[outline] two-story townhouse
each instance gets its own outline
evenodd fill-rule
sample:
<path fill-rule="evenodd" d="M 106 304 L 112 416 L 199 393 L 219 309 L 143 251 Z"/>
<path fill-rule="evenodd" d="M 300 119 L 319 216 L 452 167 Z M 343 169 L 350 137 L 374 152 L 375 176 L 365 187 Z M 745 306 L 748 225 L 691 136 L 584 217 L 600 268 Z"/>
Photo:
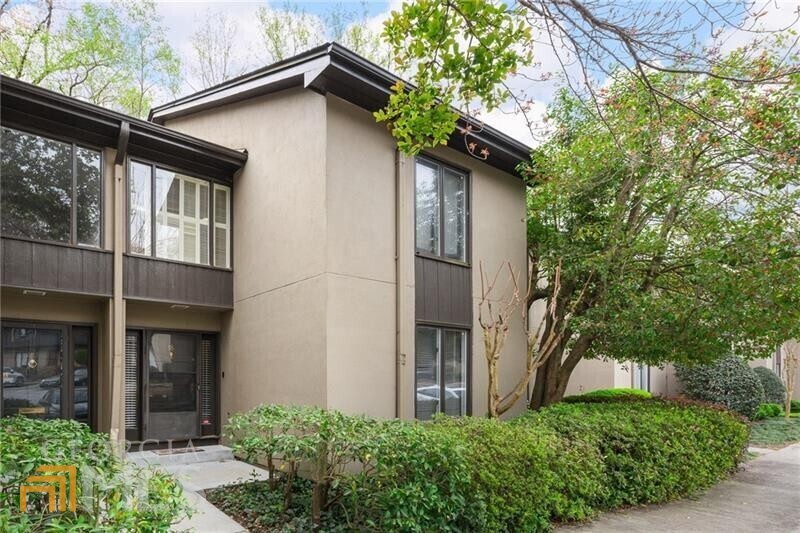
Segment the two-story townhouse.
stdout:
<path fill-rule="evenodd" d="M 476 309 L 480 293 L 479 260 L 490 273 L 506 260 L 526 272 L 525 185 L 514 170 L 530 149 L 489 127 L 466 138 L 456 133 L 447 145 L 411 158 L 398 152 L 391 134 L 370 115 L 385 103 L 398 77 L 333 43 L 154 109 L 147 123 L 13 80 L 2 78 L 2 161 L 0 190 L 2 229 L 2 414 L 81 418 L 117 438 L 153 442 L 216 439 L 227 416 L 263 402 L 310 404 L 384 417 L 426 418 L 438 410 L 453 414 L 482 413 L 486 408 L 486 368 Z M 524 331 L 513 327 L 500 378 L 510 384 L 524 368 Z M 467 143 L 473 141 L 491 151 L 483 162 L 469 154 Z"/>

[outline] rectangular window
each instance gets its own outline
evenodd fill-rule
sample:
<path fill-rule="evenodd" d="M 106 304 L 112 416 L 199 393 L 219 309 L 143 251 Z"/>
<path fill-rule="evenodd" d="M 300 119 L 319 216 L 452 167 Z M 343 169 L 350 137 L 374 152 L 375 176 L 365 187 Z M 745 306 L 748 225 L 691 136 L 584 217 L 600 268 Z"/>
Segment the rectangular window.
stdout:
<path fill-rule="evenodd" d="M 2 137 L 2 147 L 0 151 L 0 209 L 2 213 L 2 234 L 33 239 L 99 247 L 101 242 L 101 187 L 102 173 L 100 152 L 65 142 L 59 141 L 9 128 L 3 127 L 0 133 Z"/>
<path fill-rule="evenodd" d="M 230 236 L 230 188 L 149 164 L 131 161 L 129 175 L 129 246 L 132 253 L 191 263 L 206 265 L 211 264 L 211 242 L 214 237 L 214 265 L 228 268 L 230 264 L 229 240 Z M 214 191 L 214 220 L 212 220 L 212 186 Z"/>
<path fill-rule="evenodd" d="M 214 237 L 214 262 L 215 266 L 224 267 L 229 267 L 230 263 L 230 188 L 214 184 L 214 226 L 215 230 Z"/>
<path fill-rule="evenodd" d="M 209 205 L 208 182 L 185 176 L 159 168 L 156 169 L 156 257 L 207 265 L 209 261 L 208 252 Z"/>
<path fill-rule="evenodd" d="M 151 167 L 137 162 L 131 162 L 128 178 L 129 190 L 129 249 L 132 254 L 152 255 L 151 224 L 151 202 L 152 196 Z"/>
<path fill-rule="evenodd" d="M 418 252 L 466 262 L 467 252 L 467 176 L 462 172 L 423 158 L 418 158 L 415 165 L 416 248 Z"/>
<path fill-rule="evenodd" d="M 467 414 L 467 373 L 468 369 L 467 352 L 467 331 L 461 330 L 419 325 L 416 329 L 415 354 L 416 400 L 416 418 L 427 421 L 436 413 L 441 412 L 453 416 L 462 416 Z"/>

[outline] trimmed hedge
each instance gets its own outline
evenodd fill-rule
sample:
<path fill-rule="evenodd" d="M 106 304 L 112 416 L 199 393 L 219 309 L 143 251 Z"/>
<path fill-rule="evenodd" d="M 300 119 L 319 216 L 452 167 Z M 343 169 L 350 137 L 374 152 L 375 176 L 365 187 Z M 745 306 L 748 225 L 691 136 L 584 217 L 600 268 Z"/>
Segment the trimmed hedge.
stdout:
<path fill-rule="evenodd" d="M 791 400 L 790 407 L 790 412 L 793 413 L 800 413 L 800 400 Z"/>
<path fill-rule="evenodd" d="M 525 419 L 557 430 L 566 438 L 572 441 L 585 443 L 596 450 L 603 459 L 604 470 L 602 480 L 606 493 L 599 507 L 604 508 L 660 502 L 678 498 L 711 486 L 736 468 L 745 451 L 749 434 L 748 427 L 741 418 L 728 412 L 709 408 L 705 406 L 658 400 L 599 404 L 558 404 L 540 412 L 527 414 Z"/>
<path fill-rule="evenodd" d="M 784 385 L 779 376 L 771 369 L 764 367 L 755 367 L 753 371 L 760 381 L 764 390 L 764 399 L 765 403 L 784 405 L 786 394 Z"/>
<path fill-rule="evenodd" d="M 609 401 L 624 401 L 628 400 L 633 401 L 652 398 L 652 394 L 645 390 L 629 388 L 612 388 L 610 389 L 600 389 L 592 391 L 579 395 L 568 396 L 563 398 L 561 402 L 572 403 L 601 403 Z"/>
<path fill-rule="evenodd" d="M 764 390 L 760 380 L 743 359 L 733 355 L 729 355 L 709 365 L 705 365 L 689 367 L 679 365 L 675 367 L 677 376 L 684 386 L 684 393 L 689 397 L 696 400 L 718 403 L 749 418 L 754 416 L 759 405 L 764 402 Z"/>
<path fill-rule="evenodd" d="M 94 531 L 165 531 L 188 512 L 180 484 L 166 473 L 148 470 L 123 461 L 116 456 L 106 435 L 92 432 L 85 424 L 69 420 L 41 420 L 17 416 L 0 419 L 0 531 L 52 531 L 71 530 Z M 19 513 L 19 486 L 42 465 L 77 465 L 76 512 L 47 513 L 44 498 L 34 495 L 29 497 L 27 514 Z"/>
<path fill-rule="evenodd" d="M 264 406 L 234 418 L 226 431 L 237 453 L 264 463 L 268 456 L 277 473 L 275 486 L 264 490 L 292 491 L 283 472 L 305 471 L 315 487 L 325 486 L 328 503 L 320 516 L 322 529 L 429 531 L 547 531 L 552 521 L 582 520 L 602 509 L 676 499 L 710 486 L 734 470 L 744 454 L 749 432 L 746 422 L 730 411 L 689 403 L 642 399 L 635 402 L 559 404 L 507 422 L 477 418 L 452 418 L 438 415 L 432 422 L 381 421 L 311 408 Z M 334 468 L 319 468 L 323 465 L 340 465 Z"/>

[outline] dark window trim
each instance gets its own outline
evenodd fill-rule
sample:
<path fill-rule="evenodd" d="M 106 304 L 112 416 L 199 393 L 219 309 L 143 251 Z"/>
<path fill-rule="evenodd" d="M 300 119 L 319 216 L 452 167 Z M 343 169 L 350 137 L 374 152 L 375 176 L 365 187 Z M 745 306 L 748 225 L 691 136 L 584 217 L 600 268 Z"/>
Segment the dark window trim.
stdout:
<path fill-rule="evenodd" d="M 40 129 L 26 126 L 19 126 L 14 123 L 2 123 L 0 127 L 12 129 L 31 135 L 41 137 L 65 144 L 71 145 L 71 184 L 70 231 L 70 237 L 69 242 L 55 241 L 40 239 L 34 239 L 2 234 L 5 237 L 26 239 L 35 242 L 43 242 L 93 250 L 105 250 L 105 180 L 106 176 L 105 169 L 105 151 L 104 147 L 82 142 L 78 142 L 74 139 L 67 136 L 53 134 Z M 78 243 L 77 228 L 77 169 L 76 148 L 81 148 L 99 153 L 100 181 L 99 202 L 100 206 L 99 227 L 99 242 L 97 246 Z"/>
<path fill-rule="evenodd" d="M 414 157 L 414 171 L 413 175 L 415 196 L 414 206 L 415 236 L 415 254 L 424 257 L 467 267 L 471 267 L 472 239 L 471 223 L 472 201 L 472 171 L 424 152 Z M 445 233 L 444 222 L 443 171 L 446 168 L 463 175 L 465 179 L 465 192 L 466 196 L 465 203 L 465 228 L 464 243 L 465 249 L 464 260 L 449 257 L 443 254 L 433 254 L 427 251 L 419 249 L 416 242 L 416 222 L 417 218 L 416 201 L 416 175 L 417 163 L 420 159 L 439 168 L 438 176 L 439 204 L 439 238 L 440 250 L 444 250 L 444 237 Z"/>
<path fill-rule="evenodd" d="M 418 386 L 417 382 L 416 361 L 416 332 L 419 327 L 424 327 L 436 329 L 437 333 L 440 352 L 441 352 L 441 332 L 445 330 L 459 331 L 465 333 L 466 352 L 465 356 L 466 360 L 466 386 L 467 390 L 466 407 L 466 412 L 464 416 L 472 416 L 472 391 L 473 387 L 472 378 L 472 329 L 461 325 L 447 324 L 439 322 L 425 321 L 416 321 L 414 328 L 414 344 L 415 348 L 414 357 L 414 378 L 412 391 L 414 407 L 414 418 L 418 420 L 416 393 Z M 440 375 L 440 407 L 444 398 L 445 382 L 443 375 Z M 441 374 L 443 366 L 439 365 L 439 370 Z M 441 357 L 441 353 L 436 355 Z"/>
<path fill-rule="evenodd" d="M 91 329 L 91 343 L 89 381 L 89 425 L 92 431 L 97 431 L 98 412 L 97 414 L 99 385 L 98 376 L 98 344 L 99 338 L 98 327 L 96 323 L 78 321 L 74 322 L 68 321 L 9 318 L 1 318 L 0 323 L 0 336 L 4 327 L 14 327 L 45 328 L 50 326 L 66 330 L 65 349 L 69 351 L 69 360 L 67 364 L 68 368 L 62 367 L 62 379 L 65 372 L 69 375 L 73 374 L 74 359 L 73 348 L 73 327 L 79 327 Z M 0 417 L 4 416 L 2 412 L 2 392 L 3 388 L 2 381 L 0 381 Z M 65 396 L 62 389 L 62 406 L 66 404 L 66 400 L 73 401 Z M 72 410 L 75 404 L 70 404 Z"/>
<path fill-rule="evenodd" d="M 125 223 L 126 231 L 125 254 L 137 257 L 149 258 L 151 259 L 226 271 L 232 271 L 234 263 L 233 244 L 233 187 L 231 182 L 174 167 L 136 156 L 128 156 L 125 171 Z M 156 177 L 156 170 L 160 169 L 176 173 L 209 183 L 209 265 L 158 257 L 156 253 L 156 215 L 155 211 Z M 151 254 L 138 254 L 130 251 L 130 179 L 132 162 L 150 167 L 150 181 L 151 193 L 150 204 L 151 218 L 150 222 L 151 240 Z M 228 189 L 229 240 L 228 245 L 229 266 L 225 267 L 214 265 L 215 256 L 214 249 L 214 229 L 216 224 L 213 210 L 214 206 L 214 185 L 221 185 Z"/>

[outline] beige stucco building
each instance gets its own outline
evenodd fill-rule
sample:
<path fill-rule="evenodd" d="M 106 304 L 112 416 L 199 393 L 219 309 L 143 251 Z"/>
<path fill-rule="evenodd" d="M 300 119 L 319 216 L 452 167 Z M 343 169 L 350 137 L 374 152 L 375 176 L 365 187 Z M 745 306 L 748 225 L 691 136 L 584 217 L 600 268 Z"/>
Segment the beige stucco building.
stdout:
<path fill-rule="evenodd" d="M 2 78 L 2 290 L 0 300 L 3 334 L 2 414 L 78 418 L 120 439 L 157 444 L 199 439 L 216 440 L 228 415 L 265 402 L 308 404 L 383 417 L 426 418 L 435 412 L 482 414 L 486 409 L 486 368 L 476 322 L 479 291 L 478 261 L 491 271 L 507 260 L 520 272 L 526 271 L 525 185 L 514 169 L 528 155 L 528 148 L 489 127 L 468 137 L 491 152 L 484 162 L 469 154 L 465 137 L 456 133 L 449 144 L 413 157 L 399 153 L 389 132 L 371 116 L 386 101 L 396 77 L 337 45 L 327 45 L 153 110 L 149 121 L 138 120 L 7 78 Z M 509 384 L 524 367 L 524 332 L 513 329 L 502 375 Z"/>

